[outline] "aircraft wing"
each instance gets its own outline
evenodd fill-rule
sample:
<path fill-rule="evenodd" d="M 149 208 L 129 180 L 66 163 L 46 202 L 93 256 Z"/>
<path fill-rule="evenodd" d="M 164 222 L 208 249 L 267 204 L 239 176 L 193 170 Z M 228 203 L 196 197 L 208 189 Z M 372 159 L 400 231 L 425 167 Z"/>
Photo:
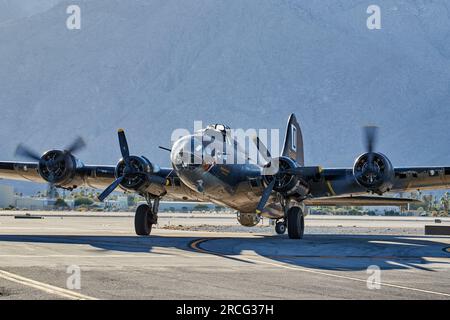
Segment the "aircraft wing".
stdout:
<path fill-rule="evenodd" d="M 115 179 L 115 172 L 116 166 L 112 165 L 87 165 L 81 164 L 76 167 L 61 184 L 55 183 L 55 186 L 68 189 L 74 189 L 78 187 L 83 186 L 99 189 L 104 189 L 110 185 Z M 163 197 L 167 200 L 188 201 L 203 201 L 198 195 L 182 183 L 176 174 L 176 172 L 170 168 L 161 168 L 152 175 L 153 180 L 164 186 L 165 192 Z M 39 183 L 47 183 L 47 181 L 43 178 L 39 172 L 37 162 L 24 162 L 0 161 L 0 179 L 5 179 L 34 182 Z M 121 191 L 118 187 L 117 191 Z"/>
<path fill-rule="evenodd" d="M 308 206 L 399 206 L 406 205 L 409 203 L 421 203 L 421 201 L 415 199 L 405 198 L 386 197 L 376 196 L 354 195 L 348 196 L 342 196 L 324 197 L 308 199 L 304 200 L 304 204 Z"/>
<path fill-rule="evenodd" d="M 332 168 L 304 167 L 299 169 L 300 175 L 304 177 L 310 182 L 312 195 L 316 198 L 328 196 L 337 196 L 362 194 L 366 194 L 366 189 L 359 185 L 354 176 L 352 168 Z M 440 166 L 428 167 L 400 167 L 394 168 L 393 186 L 390 191 L 395 193 L 416 191 L 421 190 L 450 189 L 450 167 Z"/>

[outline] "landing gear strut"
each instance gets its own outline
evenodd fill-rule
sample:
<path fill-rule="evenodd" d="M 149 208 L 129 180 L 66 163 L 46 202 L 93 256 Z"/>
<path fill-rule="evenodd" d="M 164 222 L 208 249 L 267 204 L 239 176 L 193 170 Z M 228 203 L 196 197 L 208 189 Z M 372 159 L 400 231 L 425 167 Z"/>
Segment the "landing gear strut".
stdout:
<path fill-rule="evenodd" d="M 285 233 L 286 231 L 286 222 L 282 221 L 284 222 L 277 222 L 275 226 L 275 229 L 276 233 L 281 235 Z"/>
<path fill-rule="evenodd" d="M 146 236 L 150 235 L 152 229 L 152 225 L 157 223 L 157 215 L 159 207 L 159 198 L 153 199 L 153 203 L 147 196 L 146 199 L 149 204 L 142 204 L 137 207 L 135 214 L 135 230 L 136 234 L 142 236 Z"/>
<path fill-rule="evenodd" d="M 287 213 L 287 217 L 288 221 L 287 220 L 288 230 L 288 235 L 290 239 L 299 239 L 303 238 L 304 230 L 304 216 L 302 211 L 300 207 L 298 207 L 294 206 L 289 209 Z"/>

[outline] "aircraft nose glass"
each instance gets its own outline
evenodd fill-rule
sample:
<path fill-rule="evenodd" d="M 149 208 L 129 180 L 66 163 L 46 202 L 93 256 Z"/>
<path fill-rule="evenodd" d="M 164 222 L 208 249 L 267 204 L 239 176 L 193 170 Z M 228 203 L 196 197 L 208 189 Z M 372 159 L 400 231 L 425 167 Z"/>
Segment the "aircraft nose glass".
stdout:
<path fill-rule="evenodd" d="M 188 136 L 183 138 L 176 142 L 176 143 L 172 149 L 172 155 L 171 153 L 173 163 L 177 169 L 195 169 L 198 165 L 202 163 L 201 161 L 201 157 L 196 156 L 197 150 L 199 146 L 196 137 L 192 136 Z M 200 155 L 201 153 L 201 143 L 200 145 Z"/>

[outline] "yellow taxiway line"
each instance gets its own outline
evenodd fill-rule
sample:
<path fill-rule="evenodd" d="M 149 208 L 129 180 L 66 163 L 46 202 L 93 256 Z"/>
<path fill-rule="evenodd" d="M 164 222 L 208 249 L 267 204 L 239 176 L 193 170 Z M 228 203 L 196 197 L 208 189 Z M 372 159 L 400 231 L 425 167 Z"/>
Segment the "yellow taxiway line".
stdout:
<path fill-rule="evenodd" d="M 242 260 L 246 260 L 253 263 L 259 264 L 264 264 L 291 270 L 301 271 L 324 276 L 354 281 L 367 283 L 367 280 L 363 279 L 330 273 L 324 272 L 302 267 L 296 266 L 287 265 L 283 263 L 276 263 L 257 259 L 253 259 L 246 257 L 240 256 L 239 259 Z M 373 284 L 378 284 L 382 286 L 406 290 L 442 296 L 450 297 L 450 293 L 445 293 L 427 290 L 404 286 L 383 282 L 378 283 L 373 281 Z M 190 247 L 198 252 L 216 255 L 219 256 L 228 257 L 228 255 L 208 250 L 202 249 L 200 246 L 200 244 L 210 240 L 219 240 L 222 238 L 203 238 L 194 241 L 190 243 Z"/>

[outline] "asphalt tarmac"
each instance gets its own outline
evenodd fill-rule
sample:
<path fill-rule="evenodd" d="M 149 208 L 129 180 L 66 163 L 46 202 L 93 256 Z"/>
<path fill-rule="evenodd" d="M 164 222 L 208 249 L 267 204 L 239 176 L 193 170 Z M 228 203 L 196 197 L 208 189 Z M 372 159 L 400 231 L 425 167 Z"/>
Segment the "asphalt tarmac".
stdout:
<path fill-rule="evenodd" d="M 450 299 L 450 236 L 424 236 L 423 231 L 425 224 L 434 224 L 434 219 L 413 218 L 325 217 L 308 217 L 306 233 L 304 240 L 290 240 L 286 235 L 276 236 L 266 220 L 261 227 L 250 229 L 238 226 L 234 216 L 221 214 L 173 214 L 161 215 L 159 227 L 154 228 L 150 237 L 134 236 L 132 214 L 99 214 L 31 213 L 43 219 L 16 219 L 11 212 L 0 212 L 0 299 Z"/>

